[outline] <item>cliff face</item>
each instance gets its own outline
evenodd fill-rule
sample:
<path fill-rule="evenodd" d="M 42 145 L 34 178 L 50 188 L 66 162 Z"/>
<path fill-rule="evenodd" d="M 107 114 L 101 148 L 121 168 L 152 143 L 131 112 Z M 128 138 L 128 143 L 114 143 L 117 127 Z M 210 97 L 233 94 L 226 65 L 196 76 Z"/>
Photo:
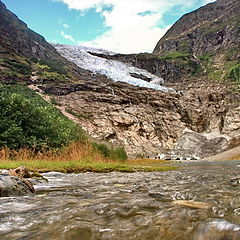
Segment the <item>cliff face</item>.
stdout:
<path fill-rule="evenodd" d="M 91 136 L 97 139 L 111 142 L 114 145 L 123 145 L 130 156 L 138 156 L 142 155 L 154 156 L 159 152 L 172 148 L 178 140 L 184 133 L 184 129 L 189 129 L 195 132 L 203 134 L 210 133 L 217 137 L 224 135 L 228 136 L 227 140 L 237 138 L 240 134 L 239 109 L 239 105 L 226 86 L 222 85 L 198 83 L 188 87 L 182 94 L 174 93 L 166 93 L 149 89 L 139 88 L 117 83 L 110 83 L 104 86 L 100 85 L 90 86 L 83 88 L 76 86 L 65 95 L 67 89 L 44 89 L 49 93 L 54 93 L 58 95 L 54 97 L 56 103 L 69 112 L 75 117 L 75 121 L 79 123 Z M 224 150 L 222 147 L 216 146 L 216 151 Z M 200 143 L 195 140 L 197 145 Z"/>

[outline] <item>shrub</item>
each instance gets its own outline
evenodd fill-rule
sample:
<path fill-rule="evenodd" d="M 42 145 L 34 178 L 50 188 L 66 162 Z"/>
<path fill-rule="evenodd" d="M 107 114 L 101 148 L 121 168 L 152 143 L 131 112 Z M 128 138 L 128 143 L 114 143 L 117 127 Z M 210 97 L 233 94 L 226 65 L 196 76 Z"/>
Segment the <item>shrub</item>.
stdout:
<path fill-rule="evenodd" d="M 112 160 L 118 161 L 122 161 L 122 162 L 127 160 L 127 155 L 124 148 L 120 147 L 121 148 L 110 149 L 104 144 L 100 144 L 93 142 L 95 143 L 92 143 L 94 149 L 98 151 L 104 158 L 108 158 Z"/>
<path fill-rule="evenodd" d="M 78 126 L 69 120 L 50 104 L 49 104 L 42 99 L 33 91 L 24 87 L 16 86 L 12 87 L 0 86 L 0 148 L 4 147 L 8 147 L 11 149 L 30 148 L 31 149 L 42 150 L 46 149 L 59 148 L 72 142 L 80 139 L 84 139 L 83 133 Z"/>
<path fill-rule="evenodd" d="M 104 144 L 99 144 L 94 142 L 93 145 L 92 143 L 94 149 L 100 152 L 100 153 L 103 157 L 108 158 L 110 157 L 110 151 L 106 145 Z"/>
<path fill-rule="evenodd" d="M 167 53 L 161 56 L 162 59 L 176 59 L 180 58 L 181 59 L 185 59 L 185 60 L 189 58 L 191 56 L 187 53 L 175 52 L 170 52 L 168 53 Z"/>
<path fill-rule="evenodd" d="M 236 65 L 231 68 L 229 73 L 228 76 L 229 79 L 235 82 L 240 83 L 240 64 L 238 64 Z"/>
<path fill-rule="evenodd" d="M 57 72 L 59 74 L 67 74 L 67 70 L 65 68 L 63 63 L 58 61 L 56 61 L 45 59 L 41 59 L 39 62 L 40 65 L 47 65 L 49 67 L 49 71 L 52 72 Z"/>
<path fill-rule="evenodd" d="M 113 161 L 114 160 L 122 161 L 122 162 L 127 160 L 127 155 L 125 149 L 123 147 L 119 147 L 121 148 L 113 149 L 110 153 L 110 157 Z"/>
<path fill-rule="evenodd" d="M 5 62 L 8 67 L 13 71 L 17 71 L 15 72 L 20 73 L 24 75 L 30 75 L 32 70 L 31 66 L 21 62 L 19 62 L 16 60 L 11 60 L 7 59 Z"/>

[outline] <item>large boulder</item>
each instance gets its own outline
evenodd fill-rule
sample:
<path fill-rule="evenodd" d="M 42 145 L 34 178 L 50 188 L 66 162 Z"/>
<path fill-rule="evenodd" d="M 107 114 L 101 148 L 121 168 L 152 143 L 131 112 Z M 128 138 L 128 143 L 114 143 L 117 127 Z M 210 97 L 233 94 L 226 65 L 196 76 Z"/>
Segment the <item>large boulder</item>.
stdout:
<path fill-rule="evenodd" d="M 231 223 L 224 220 L 218 219 L 212 221 L 203 223 L 199 226 L 193 238 L 193 240 L 236 240 L 240 239 L 240 225 L 234 224 Z"/>
<path fill-rule="evenodd" d="M 197 156 L 197 158 L 201 158 L 216 154 L 225 150 L 228 146 L 229 142 L 229 138 L 223 135 L 219 134 L 203 134 L 188 130 L 185 130 L 183 134 L 178 140 L 176 144 L 175 149 L 171 152 L 173 152 L 178 156 Z"/>
<path fill-rule="evenodd" d="M 0 197 L 8 197 L 19 196 L 30 195 L 34 193 L 34 189 L 32 184 L 28 181 L 21 178 L 15 176 L 1 175 L 0 176 Z"/>

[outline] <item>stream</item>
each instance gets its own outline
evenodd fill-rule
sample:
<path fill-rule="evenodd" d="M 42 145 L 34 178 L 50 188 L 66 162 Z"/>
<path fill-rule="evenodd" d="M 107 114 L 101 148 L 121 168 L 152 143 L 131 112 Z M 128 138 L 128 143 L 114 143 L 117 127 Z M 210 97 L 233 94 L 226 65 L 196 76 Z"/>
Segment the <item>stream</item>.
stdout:
<path fill-rule="evenodd" d="M 166 172 L 136 173 L 91 173 L 67 174 L 52 172 L 43 174 L 48 181 L 35 181 L 36 194 L 32 196 L 0 198 L 0 239 L 17 240 L 151 240 L 240 240 L 240 230 L 240 161 L 222 163 L 185 163 L 179 164 L 180 168 L 175 171 Z M 215 230 L 209 230 L 209 226 L 213 228 L 213 224 L 218 229 L 227 229 L 218 236 Z M 230 231 L 231 230 L 235 233 L 225 233 Z M 211 232 L 206 234 L 207 230 Z M 223 234 L 230 234 L 229 236 Z"/>

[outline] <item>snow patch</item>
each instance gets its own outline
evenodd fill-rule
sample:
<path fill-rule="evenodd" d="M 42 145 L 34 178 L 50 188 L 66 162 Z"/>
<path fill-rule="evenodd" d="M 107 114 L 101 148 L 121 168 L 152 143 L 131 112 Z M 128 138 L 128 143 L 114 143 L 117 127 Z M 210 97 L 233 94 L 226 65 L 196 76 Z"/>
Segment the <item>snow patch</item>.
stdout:
<path fill-rule="evenodd" d="M 113 55 L 117 54 L 107 50 L 93 48 L 82 46 L 76 46 L 60 44 L 52 44 L 62 56 L 73 62 L 78 66 L 84 69 L 89 70 L 94 73 L 102 74 L 114 81 L 125 82 L 132 85 L 149 88 L 166 92 L 175 92 L 175 90 L 161 86 L 164 82 L 163 79 L 144 70 L 134 67 L 129 64 L 123 63 L 119 61 L 107 59 L 92 55 L 91 53 L 98 53 L 108 55 Z M 150 79 L 150 82 L 139 79 L 131 76 L 132 73 L 135 73 L 139 75 L 142 75 Z"/>

